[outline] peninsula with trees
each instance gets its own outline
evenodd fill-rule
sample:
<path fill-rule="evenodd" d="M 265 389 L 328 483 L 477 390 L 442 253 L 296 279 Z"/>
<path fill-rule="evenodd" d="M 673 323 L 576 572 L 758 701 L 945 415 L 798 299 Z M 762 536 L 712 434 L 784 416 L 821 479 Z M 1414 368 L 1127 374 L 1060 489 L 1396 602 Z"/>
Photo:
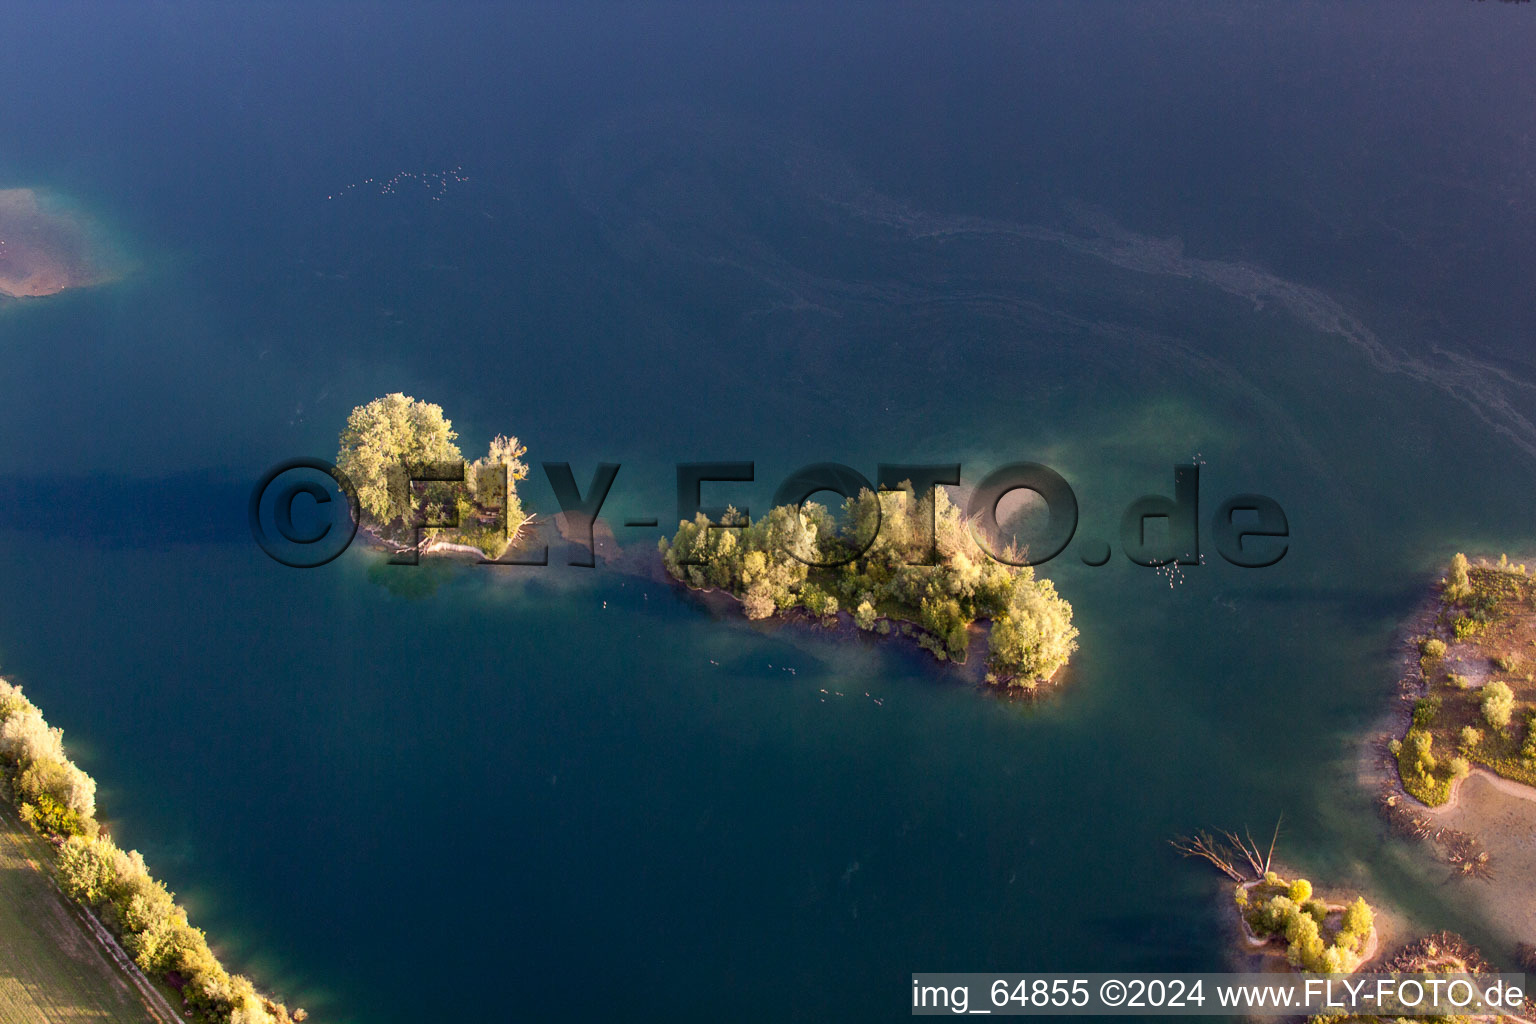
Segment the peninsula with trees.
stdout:
<path fill-rule="evenodd" d="M 918 496 L 909 485 L 877 493 L 864 490 L 844 502 L 842 527 L 823 505 L 778 506 L 754 523 L 730 509 L 723 524 L 712 524 L 702 513 L 691 522 L 681 522 L 673 539 L 659 542 L 667 573 L 690 589 L 724 591 L 737 599 L 749 620 L 797 614 L 832 623 L 844 612 L 858 629 L 884 635 L 908 635 L 937 659 L 965 663 L 978 622 L 988 622 L 986 681 L 1004 688 L 1033 691 L 1056 676 L 1078 646 L 1071 608 L 1049 581 L 1038 577 L 1011 546 L 1000 561 L 986 553 L 965 518 L 940 486 Z"/>
<path fill-rule="evenodd" d="M 1512 960 L 1528 971 L 1536 970 L 1536 845 L 1529 839 L 1536 830 L 1536 575 L 1529 566 L 1507 559 L 1470 559 L 1458 552 L 1401 637 L 1403 673 L 1391 731 L 1367 748 L 1381 756 L 1364 770 L 1378 788 L 1377 807 L 1393 832 L 1421 843 L 1465 885 L 1464 896 L 1514 949 Z"/>
<path fill-rule="evenodd" d="M 1477 766 L 1525 786 L 1536 787 L 1536 579 L 1524 564 L 1512 564 L 1507 558 L 1474 564 L 1458 552 L 1438 587 L 1438 599 L 1424 630 L 1415 637 L 1417 695 L 1405 734 L 1391 744 L 1404 791 L 1431 808 L 1449 802 L 1453 787 Z"/>

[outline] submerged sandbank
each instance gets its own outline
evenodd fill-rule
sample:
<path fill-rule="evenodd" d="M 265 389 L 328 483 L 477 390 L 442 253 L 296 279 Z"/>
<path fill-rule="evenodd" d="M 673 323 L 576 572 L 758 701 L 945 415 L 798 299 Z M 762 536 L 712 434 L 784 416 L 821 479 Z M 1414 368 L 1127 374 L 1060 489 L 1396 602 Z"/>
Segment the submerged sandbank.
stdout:
<path fill-rule="evenodd" d="M 64 203 L 31 188 L 0 189 L 0 296 L 15 298 L 35 298 L 53 295 L 68 289 L 100 284 L 115 278 L 117 260 L 90 221 Z"/>

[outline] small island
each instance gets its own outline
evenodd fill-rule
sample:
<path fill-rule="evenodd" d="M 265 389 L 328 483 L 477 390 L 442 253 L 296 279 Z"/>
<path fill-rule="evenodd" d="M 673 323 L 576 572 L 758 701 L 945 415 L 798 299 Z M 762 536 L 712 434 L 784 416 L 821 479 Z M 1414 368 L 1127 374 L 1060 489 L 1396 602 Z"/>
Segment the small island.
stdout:
<path fill-rule="evenodd" d="M 459 551 L 497 560 L 512 546 L 531 517 L 524 513 L 515 486 L 526 477 L 525 448 L 516 437 L 499 435 L 490 442 L 486 456 L 467 464 L 456 442 L 458 436 L 440 406 L 394 392 L 353 409 L 342 432 L 336 464 L 356 488 L 363 529 L 378 542 L 397 552 Z"/>
<path fill-rule="evenodd" d="M 1289 968 L 1314 973 L 1341 974 L 1354 972 L 1377 954 L 1378 941 L 1375 912 L 1361 895 L 1348 902 L 1325 900 L 1306 878 L 1285 878 L 1274 868 L 1273 857 L 1279 826 L 1267 852 L 1248 836 L 1226 831 L 1214 838 L 1207 832 L 1173 841 L 1171 845 L 1183 855 L 1208 862 L 1235 883 L 1232 894 L 1242 952 L 1267 961 L 1282 955 Z"/>
<path fill-rule="evenodd" d="M 0 189 L 0 298 L 36 298 L 54 295 L 65 290 L 103 283 L 114 276 L 103 245 L 86 222 L 59 203 L 30 188 Z"/>
<path fill-rule="evenodd" d="M 712 524 L 704 515 L 680 524 L 674 538 L 659 542 L 666 568 L 672 577 L 691 589 L 724 591 L 737 599 L 749 620 L 797 613 L 832 623 L 843 613 L 862 631 L 911 635 L 938 659 L 965 663 L 976 622 L 989 621 L 986 682 L 1003 688 L 1032 691 L 1054 678 L 1078 646 L 1071 608 L 1049 580 L 1039 579 L 1012 548 L 1002 553 L 1007 562 L 989 557 L 944 489 L 936 487 L 919 497 L 909 485 L 875 494 L 865 489 L 845 502 L 842 528 L 823 505 L 779 506 L 753 523 L 729 509 L 724 524 Z"/>

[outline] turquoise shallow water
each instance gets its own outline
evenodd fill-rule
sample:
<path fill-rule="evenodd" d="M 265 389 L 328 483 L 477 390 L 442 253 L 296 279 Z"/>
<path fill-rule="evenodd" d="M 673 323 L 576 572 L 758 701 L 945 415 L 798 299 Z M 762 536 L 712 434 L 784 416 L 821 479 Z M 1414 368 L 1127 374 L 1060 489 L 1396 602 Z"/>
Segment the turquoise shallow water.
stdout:
<path fill-rule="evenodd" d="M 106 15 L 91 33 L 37 19 L 36 55 L 0 72 L 22 82 L 53 57 L 77 70 L 48 117 L 6 109 L 3 179 L 52 185 L 95 214 L 132 253 L 137 271 L 119 285 L 1 311 L 0 504 L 0 669 L 27 686 L 97 778 L 119 839 L 142 848 L 232 962 L 331 1020 L 517 1019 L 881 1020 L 903 1013 L 912 970 L 1203 969 L 1220 963 L 1216 879 L 1173 856 L 1165 840 L 1193 828 L 1285 823 L 1284 856 L 1316 876 L 1390 893 L 1418 923 L 1507 945 L 1380 828 L 1351 780 L 1358 733 L 1377 716 L 1395 680 L 1392 634 L 1452 550 L 1527 549 L 1531 483 L 1529 312 L 1506 264 L 1529 246 L 1528 143 L 1475 98 L 1506 85 L 1498 56 L 1530 32 L 1468 11 L 1262 18 L 1172 5 L 1097 29 L 1058 7 L 1000 22 L 906 9 L 882 22 L 792 9 L 767 24 L 749 12 L 416 14 Z M 762 508 L 783 475 L 806 462 L 962 461 L 968 483 L 1005 461 L 1040 460 L 1068 476 L 1084 509 L 1079 540 L 1115 539 L 1120 509 L 1199 458 L 1206 514 L 1226 495 L 1258 490 L 1287 509 L 1293 548 L 1273 569 L 1242 571 L 1212 558 L 1176 583 L 1122 559 L 1089 569 L 1074 548 L 1044 569 L 1074 605 L 1083 643 L 1059 691 L 1032 705 L 995 700 L 908 648 L 723 617 L 669 588 L 604 569 L 382 569 L 361 549 L 315 572 L 288 571 L 261 555 L 245 527 L 246 489 L 275 461 L 330 453 L 348 408 L 391 389 L 442 403 L 471 451 L 502 429 L 520 434 L 535 460 L 623 463 L 610 512 L 670 519 L 677 461 L 752 458 L 760 471 L 741 499 Z M 440 193 L 344 186 L 461 167 L 466 178 Z M 1358 64 L 1316 63 L 1309 48 L 1354 40 Z M 129 60 L 121 38 L 175 60 Z M 553 507 L 537 472 L 525 500 Z"/>

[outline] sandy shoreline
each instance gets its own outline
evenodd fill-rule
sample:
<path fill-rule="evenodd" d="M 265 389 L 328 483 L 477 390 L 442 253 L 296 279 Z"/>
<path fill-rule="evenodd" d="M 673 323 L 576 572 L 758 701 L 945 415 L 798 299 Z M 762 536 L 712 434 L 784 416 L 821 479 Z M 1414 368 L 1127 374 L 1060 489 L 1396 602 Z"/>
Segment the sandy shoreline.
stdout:
<path fill-rule="evenodd" d="M 1536 803 L 1536 788 L 1531 787 L 1504 777 L 1482 766 L 1476 766 L 1466 778 L 1457 781 L 1452 784 L 1448 801 L 1444 804 L 1433 808 L 1427 808 L 1427 812 L 1431 814 L 1453 810 L 1458 806 L 1463 788 L 1469 782 L 1476 779 L 1516 799 Z"/>
<path fill-rule="evenodd" d="M 1477 835 L 1490 855 L 1494 878 L 1486 883 L 1467 883 L 1464 895 L 1510 944 L 1536 941 L 1536 790 L 1480 769 L 1458 783 L 1446 805 L 1427 810 L 1427 814 L 1447 827 Z"/>

